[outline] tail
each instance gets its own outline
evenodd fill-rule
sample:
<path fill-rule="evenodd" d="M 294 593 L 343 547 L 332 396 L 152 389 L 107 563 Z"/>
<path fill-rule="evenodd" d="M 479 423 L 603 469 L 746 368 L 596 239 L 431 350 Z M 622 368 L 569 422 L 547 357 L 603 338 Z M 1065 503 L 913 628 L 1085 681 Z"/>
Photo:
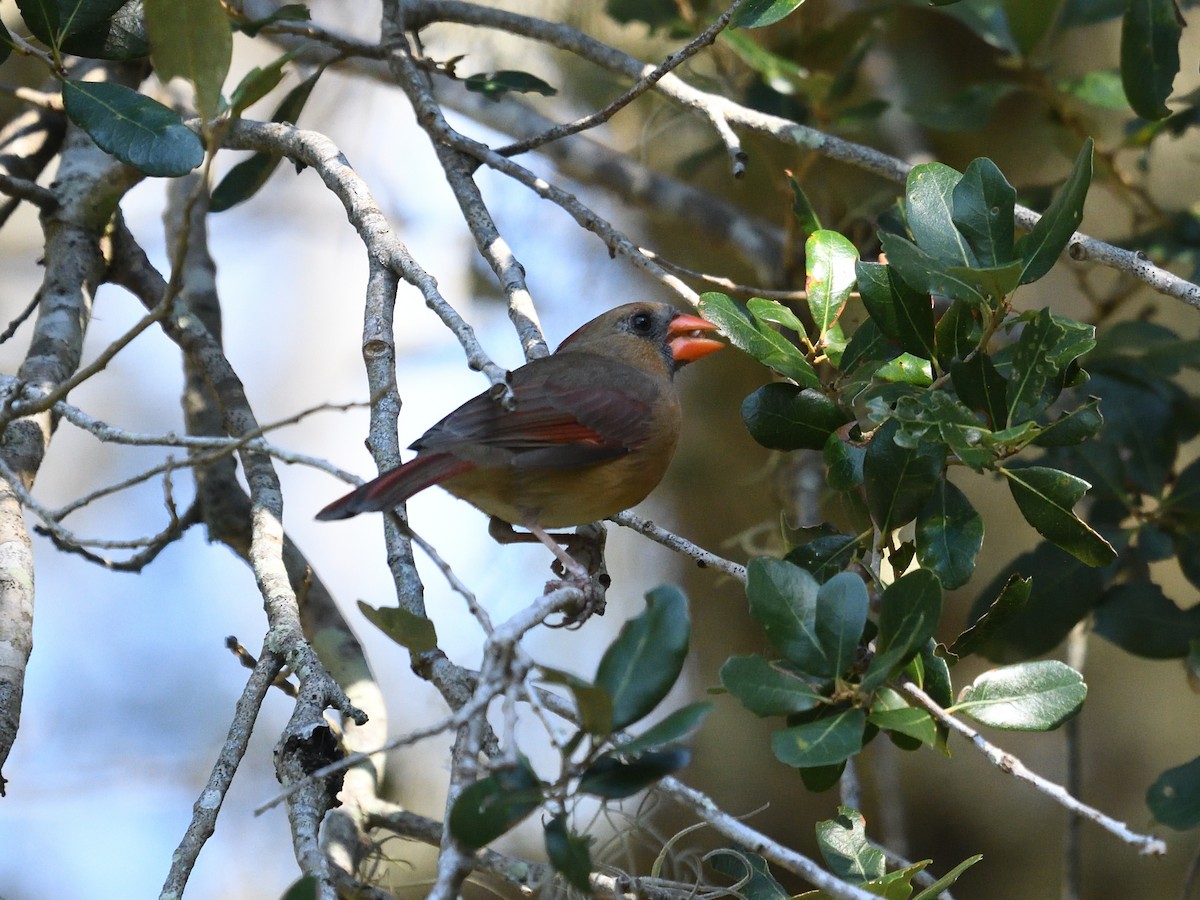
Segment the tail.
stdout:
<path fill-rule="evenodd" d="M 474 463 L 462 460 L 446 452 L 420 456 L 365 483 L 348 494 L 325 507 L 315 516 L 319 520 L 337 520 L 351 517 L 360 513 L 392 509 L 422 490 L 475 467 Z"/>

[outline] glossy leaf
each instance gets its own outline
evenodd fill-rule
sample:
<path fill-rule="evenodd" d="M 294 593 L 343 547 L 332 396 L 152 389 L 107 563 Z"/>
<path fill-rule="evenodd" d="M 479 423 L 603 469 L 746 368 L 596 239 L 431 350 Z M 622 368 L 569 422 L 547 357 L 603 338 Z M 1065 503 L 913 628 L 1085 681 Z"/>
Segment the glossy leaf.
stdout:
<path fill-rule="evenodd" d="M 52 47 L 56 46 L 61 37 L 60 30 L 60 16 L 57 0 L 16 0 L 16 4 L 21 14 L 22 19 L 32 35 L 44 44 Z"/>
<path fill-rule="evenodd" d="M 1094 629 L 1096 633 L 1130 653 L 1140 656 L 1157 659 L 1183 658 L 1188 655 L 1191 642 L 1200 639 L 1200 607 L 1194 606 L 1186 610 L 1181 609 L 1164 594 L 1160 586 L 1151 582 L 1133 581 L 1115 585 L 1106 591 L 1094 611 Z"/>
<path fill-rule="evenodd" d="M 1087 694 L 1087 687 L 1079 673 L 1058 660 L 1043 660 L 1018 664 L 985 672 L 963 691 L 954 709 L 986 725 L 1007 730 L 1044 731 L 1055 729 L 1078 712 Z"/>
<path fill-rule="evenodd" d="M 864 306 L 873 320 L 884 334 L 906 352 L 928 359 L 933 359 L 935 355 L 933 306 L 929 295 L 915 291 L 900 278 L 891 276 L 891 267 L 876 263 L 865 263 L 860 261 L 856 266 L 857 279 Z"/>
<path fill-rule="evenodd" d="M 960 400 L 967 408 L 982 415 L 992 430 L 1004 429 L 1008 423 L 1008 382 L 999 374 L 987 353 L 977 352 L 964 361 L 957 361 L 951 366 L 950 373 L 955 392 Z"/>
<path fill-rule="evenodd" d="M 879 631 L 876 640 L 876 651 L 862 682 L 862 690 L 871 691 L 878 687 L 921 650 L 935 632 L 940 619 L 942 604 L 942 588 L 935 574 L 926 569 L 916 569 L 899 578 L 884 591 L 880 603 Z"/>
<path fill-rule="evenodd" d="M 733 656 L 725 662 L 720 671 L 721 684 L 751 712 L 760 717 L 792 714 L 806 712 L 827 701 L 827 691 L 823 692 L 819 684 L 779 663 L 771 662 L 758 655 Z"/>
<path fill-rule="evenodd" d="M 768 448 L 787 451 L 804 448 L 811 449 L 822 449 L 831 433 L 850 419 L 839 406 L 820 391 L 791 384 L 775 382 L 760 387 L 746 398 L 741 409 L 743 420 L 751 436 L 760 444 Z"/>
<path fill-rule="evenodd" d="M 809 235 L 805 245 L 806 287 L 808 294 L 808 304 L 819 336 L 823 337 L 838 319 L 855 286 L 855 265 L 858 259 L 858 251 L 849 240 L 835 231 L 821 230 Z"/>
<path fill-rule="evenodd" d="M 63 104 L 70 119 L 90 136 L 101 149 L 150 176 L 175 177 L 189 173 L 204 160 L 204 148 L 199 138 L 183 124 L 179 115 L 165 106 L 137 92 L 116 83 L 67 81 L 63 83 Z"/>
<path fill-rule="evenodd" d="M 1098 567 L 1109 565 L 1117 556 L 1111 544 L 1074 514 L 1073 509 L 1090 486 L 1087 482 L 1066 472 L 1044 467 L 1028 467 L 1020 469 L 999 469 L 1008 479 L 1010 490 L 1025 519 L 1043 536 L 1087 564 Z"/>
<path fill-rule="evenodd" d="M 456 839 L 468 848 L 479 849 L 504 834 L 538 808 L 542 800 L 542 784 L 525 759 L 517 765 L 496 771 L 464 788 L 454 803 L 449 814 L 450 829 Z"/>
<path fill-rule="evenodd" d="M 1016 344 L 1012 365 L 1012 375 L 1008 390 L 1008 421 L 1015 423 L 1032 419 L 1048 407 L 1056 398 L 1061 388 L 1061 368 L 1051 352 L 1065 335 L 1065 330 L 1053 320 L 1048 309 L 1043 309 L 1035 320 L 1026 324 Z"/>
<path fill-rule="evenodd" d="M 683 748 L 672 748 L 647 752 L 630 759 L 623 760 L 612 754 L 602 756 L 584 771 L 578 784 L 578 791 L 607 799 L 622 799 L 633 795 L 687 765 L 691 757 L 690 751 Z"/>
<path fill-rule="evenodd" d="M 786 556 L 787 561 L 795 564 L 806 570 L 821 584 L 844 570 L 855 558 L 861 550 L 860 538 L 839 534 L 830 534 L 816 537 L 812 540 L 791 550 Z"/>
<path fill-rule="evenodd" d="M 678 743 L 686 739 L 699 729 L 705 719 L 712 710 L 713 704 L 706 702 L 696 702 L 675 711 L 637 737 L 621 743 L 617 749 L 624 755 L 638 755 L 650 750 L 655 750 Z"/>
<path fill-rule="evenodd" d="M 418 654 L 437 650 L 437 637 L 433 621 L 399 607 L 387 607 L 375 608 L 360 600 L 357 605 L 364 617 L 397 643 L 414 653 Z"/>
<path fill-rule="evenodd" d="M 217 114 L 221 101 L 221 88 L 229 69 L 232 53 L 232 28 L 219 0 L 143 0 L 152 61 L 157 75 L 164 82 L 175 77 L 182 77 L 195 87 L 197 108 L 202 118 L 209 119 Z"/>
<path fill-rule="evenodd" d="M 619 730 L 639 720 L 651 712 L 673 687 L 682 669 L 690 640 L 690 622 L 685 595 L 674 586 L 661 586 L 646 594 L 647 608 L 645 612 L 627 621 L 601 659 L 594 682 L 610 694 L 613 704 L 613 728 Z"/>
<path fill-rule="evenodd" d="M 919 293 L 937 294 L 954 299 L 960 299 L 980 307 L 986 306 L 984 297 L 973 285 L 949 273 L 950 264 L 940 262 L 922 248 L 901 236 L 882 232 L 880 238 L 889 263 L 908 286 Z"/>
<path fill-rule="evenodd" d="M 932 384 L 933 376 L 930 361 L 908 353 L 903 353 L 882 364 L 875 370 L 874 377 L 882 381 L 926 387 Z"/>
<path fill-rule="evenodd" d="M 953 589 L 966 584 L 974 573 L 977 556 L 982 546 L 985 528 L 984 521 L 961 490 L 946 479 L 941 479 L 933 495 L 917 516 L 915 533 L 917 557 L 922 566 L 934 572 L 946 589 Z"/>
<path fill-rule="evenodd" d="M 732 344 L 760 362 L 805 387 L 820 387 L 820 381 L 815 371 L 802 352 L 774 330 L 762 328 L 746 315 L 730 297 L 717 292 L 708 292 L 701 295 L 697 305 L 701 314 L 716 325 Z"/>
<path fill-rule="evenodd" d="M 1103 424 L 1103 417 L 1100 411 L 1100 401 L 1093 397 L 1077 408 L 1066 413 L 1040 431 L 1033 443 L 1041 447 L 1061 447 L 1077 445 L 1093 438 L 1099 431 Z"/>
<path fill-rule="evenodd" d="M 826 717 L 773 733 L 771 743 L 773 752 L 781 762 L 796 767 L 828 766 L 842 762 L 857 753 L 862 747 L 866 724 L 866 714 L 862 709 L 850 708 Z"/>
<path fill-rule="evenodd" d="M 805 674 L 821 678 L 835 677 L 843 672 L 853 659 L 867 617 L 868 595 L 860 577 L 847 573 L 838 575 L 821 585 L 806 571 L 786 561 L 763 557 L 752 559 L 748 567 L 746 588 L 751 614 L 764 629 L 770 642 L 784 658 Z"/>
<path fill-rule="evenodd" d="M 547 856 L 552 866 L 573 888 L 586 894 L 591 892 L 590 876 L 592 869 L 590 850 L 592 838 L 579 836 L 569 830 L 564 816 L 557 816 L 544 825 L 544 836 Z"/>
<path fill-rule="evenodd" d="M 826 467 L 826 483 L 829 488 L 839 491 L 853 490 L 863 483 L 863 461 L 865 457 L 865 448 L 847 442 L 836 433 L 830 433 L 822 450 L 824 463 Z"/>
<path fill-rule="evenodd" d="M 940 268 L 955 266 L 975 267 L 977 261 L 963 234 L 959 232 L 953 221 L 954 191 L 963 176 L 951 167 L 937 162 L 918 164 L 908 174 L 905 192 L 905 212 L 909 229 L 918 247 L 936 261 Z"/>
<path fill-rule="evenodd" d="M 1131 108 L 1145 119 L 1156 120 L 1166 118 L 1172 111 L 1165 105 L 1180 67 L 1179 43 L 1183 25 L 1175 0 L 1128 0 L 1122 23 L 1120 52 L 1122 84 Z"/>
<path fill-rule="evenodd" d="M 788 328 L 801 334 L 805 333 L 805 326 L 791 309 L 777 301 L 754 297 L 748 300 L 746 304 L 747 309 L 758 323 L 768 323 L 775 324 Z"/>
<path fill-rule="evenodd" d="M 1016 205 L 1016 191 L 995 163 L 984 156 L 972 161 L 954 188 L 950 216 L 976 255 L 980 268 L 1005 265 L 1012 261 L 1015 226 L 1012 215 Z"/>
<path fill-rule="evenodd" d="M 731 20 L 731 27 L 750 28 L 763 27 L 782 20 L 798 8 L 805 0 L 745 0 L 734 14 Z"/>
<path fill-rule="evenodd" d="M 997 597 L 972 624 L 960 634 L 949 649 L 950 653 L 959 658 L 969 655 L 988 642 L 995 635 L 1024 608 L 1029 598 L 1033 584 L 1033 578 L 1024 578 L 1014 573 L 1010 577 Z"/>
<path fill-rule="evenodd" d="M 930 497 L 943 472 L 946 450 L 944 445 L 926 441 L 914 449 L 899 446 L 895 440 L 901 426 L 894 420 L 890 420 L 877 429 L 866 451 L 863 467 L 864 481 L 868 505 L 873 518 L 882 532 L 888 532 L 912 520 Z"/>
<path fill-rule="evenodd" d="M 527 72 L 516 70 L 502 70 L 497 72 L 476 74 L 463 79 L 463 85 L 467 90 L 481 94 L 491 101 L 498 101 L 509 92 L 528 93 L 535 93 L 547 96 L 557 95 L 557 89 L 541 79 Z"/>
<path fill-rule="evenodd" d="M 814 793 L 820 793 L 828 790 L 838 783 L 846 767 L 846 760 L 837 763 L 820 766 L 800 767 L 799 772 L 802 782 L 806 789 Z"/>
<path fill-rule="evenodd" d="M 1025 265 L 1019 282 L 1026 284 L 1042 278 L 1055 263 L 1081 222 L 1084 203 L 1091 182 L 1093 142 L 1089 136 L 1085 141 L 1075 161 L 1071 173 L 1031 232 L 1019 239 L 1014 248 L 1014 253 L 1023 260 Z"/>
<path fill-rule="evenodd" d="M 955 300 L 937 322 L 935 328 L 935 343 L 939 358 L 944 365 L 956 360 L 966 359 L 977 348 L 982 335 L 981 313 L 979 307 L 972 305 L 969 301 Z"/>
<path fill-rule="evenodd" d="M 1004 265 L 987 268 L 973 268 L 954 266 L 946 268 L 946 275 L 969 285 L 977 292 L 989 300 L 992 307 L 997 308 L 1001 302 L 1018 287 L 1023 269 L 1021 260 L 1015 260 Z"/>
<path fill-rule="evenodd" d="M 894 732 L 911 738 L 923 744 L 931 745 L 935 742 L 937 735 L 936 723 L 926 710 L 910 706 L 898 692 L 890 688 L 884 687 L 878 690 L 874 696 L 868 716 L 868 723 L 882 730 Z"/>
<path fill-rule="evenodd" d="M 1147 791 L 1146 802 L 1157 821 L 1175 830 L 1188 830 L 1200 826 L 1200 756 L 1189 762 L 1163 772 Z"/>
<path fill-rule="evenodd" d="M 886 858 L 883 852 L 869 843 L 865 830 L 866 820 L 858 811 L 846 806 L 840 806 L 836 818 L 819 821 L 815 828 L 818 847 L 830 871 L 839 878 L 852 884 L 858 884 L 882 877 L 886 871 Z"/>
<path fill-rule="evenodd" d="M 95 11 L 103 14 L 98 17 L 76 17 L 74 27 L 61 39 L 60 46 L 63 52 L 94 59 L 117 60 L 131 60 L 143 58 L 149 54 L 149 48 L 142 0 L 129 0 L 123 4 L 116 0 L 119 8 L 109 14 L 112 3 L 103 3 L 96 7 Z"/>

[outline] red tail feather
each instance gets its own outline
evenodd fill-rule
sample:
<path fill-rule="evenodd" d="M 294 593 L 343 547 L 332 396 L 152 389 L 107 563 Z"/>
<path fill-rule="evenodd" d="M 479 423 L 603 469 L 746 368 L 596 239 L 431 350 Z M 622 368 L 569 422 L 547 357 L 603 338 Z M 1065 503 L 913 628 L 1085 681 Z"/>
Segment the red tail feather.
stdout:
<path fill-rule="evenodd" d="M 332 520 L 348 518 L 360 513 L 391 509 L 427 487 L 437 484 L 465 471 L 475 468 L 475 464 L 446 453 L 435 453 L 418 457 L 360 486 L 350 493 L 325 507 L 315 517 L 320 520 Z"/>

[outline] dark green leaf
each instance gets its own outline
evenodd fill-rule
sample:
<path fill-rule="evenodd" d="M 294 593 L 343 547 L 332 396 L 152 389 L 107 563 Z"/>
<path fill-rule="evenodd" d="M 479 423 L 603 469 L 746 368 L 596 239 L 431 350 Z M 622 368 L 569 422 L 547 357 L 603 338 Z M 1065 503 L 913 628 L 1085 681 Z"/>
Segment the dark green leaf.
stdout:
<path fill-rule="evenodd" d="M 1007 0 L 1004 5 L 1010 30 L 1022 54 L 1028 57 L 1049 31 L 1055 20 L 1061 0 L 1039 0 L 1039 2 L 1026 2 L 1026 0 Z"/>
<path fill-rule="evenodd" d="M 1013 665 L 985 672 L 964 690 L 954 709 L 986 725 L 1007 730 L 1046 731 L 1055 729 L 1078 712 L 1086 696 L 1087 686 L 1078 672 L 1058 660 L 1043 660 Z"/>
<path fill-rule="evenodd" d="M 840 534 L 818 536 L 810 541 L 791 550 L 786 556 L 787 561 L 795 564 L 808 571 L 819 583 L 823 583 L 844 570 L 855 557 L 861 548 L 859 538 Z"/>
<path fill-rule="evenodd" d="M 786 561 L 763 557 L 752 559 L 748 567 L 746 588 L 751 614 L 763 627 L 772 644 L 786 660 L 796 666 L 802 673 L 820 678 L 836 677 L 845 670 L 853 659 L 866 619 L 868 600 L 866 589 L 859 577 L 848 573 L 838 575 L 821 585 L 806 571 Z"/>
<path fill-rule="evenodd" d="M 1089 136 L 1084 142 L 1069 176 L 1031 232 L 1018 240 L 1013 251 L 1025 264 L 1020 281 L 1025 284 L 1038 280 L 1050 270 L 1081 222 L 1084 203 L 1091 179 L 1093 142 Z"/>
<path fill-rule="evenodd" d="M 908 174 L 905 193 L 905 209 L 908 226 L 918 247 L 939 264 L 939 268 L 954 266 L 973 267 L 977 265 L 975 255 L 953 222 L 953 196 L 962 175 L 952 168 L 941 163 L 931 162 L 915 166 Z M 908 281 L 914 287 L 921 287 Z"/>
<path fill-rule="evenodd" d="M 773 663 L 757 655 L 730 657 L 720 669 L 721 684 L 750 711 L 760 717 L 806 712 L 827 701 L 827 690 L 823 693 L 820 685 L 780 663 Z"/>
<path fill-rule="evenodd" d="M 982 414 L 989 427 L 994 430 L 1004 429 L 1008 424 L 1008 403 L 1007 399 L 1008 383 L 998 372 L 987 354 L 981 351 L 974 354 L 965 361 L 954 361 L 950 370 L 953 386 L 961 402 L 972 411 Z"/>
<path fill-rule="evenodd" d="M 898 235 L 881 233 L 881 242 L 888 259 L 889 264 L 906 284 L 918 293 L 942 295 L 954 299 L 960 299 L 981 307 L 985 305 L 984 298 L 973 285 L 949 273 L 950 265 L 940 262 L 917 245 Z"/>
<path fill-rule="evenodd" d="M 837 764 L 856 754 L 862 747 L 866 724 L 866 712 L 857 708 L 850 708 L 817 720 L 776 732 L 772 736 L 772 750 L 780 761 L 790 766 L 807 768 Z"/>
<path fill-rule="evenodd" d="M 60 38 L 60 18 L 57 0 L 16 0 L 22 19 L 32 35 L 48 46 L 56 46 Z"/>
<path fill-rule="evenodd" d="M 742 417 L 751 436 L 760 444 L 771 449 L 788 451 L 802 448 L 822 449 L 831 433 L 850 419 L 839 406 L 819 391 L 790 384 L 777 382 L 765 385 L 748 396 L 742 404 Z"/>
<path fill-rule="evenodd" d="M 788 172 L 788 180 L 793 196 L 792 211 L 799 225 L 801 233 L 805 238 L 821 229 L 820 220 L 811 202 L 794 177 Z"/>
<path fill-rule="evenodd" d="M 866 451 L 863 468 L 867 502 L 873 517 L 880 530 L 886 533 L 912 520 L 931 495 L 944 470 L 946 450 L 944 446 L 931 442 L 924 442 L 914 449 L 899 446 L 895 441 L 901 425 L 894 420 L 889 420 L 877 429 Z"/>
<path fill-rule="evenodd" d="M 984 522 L 965 495 L 948 480 L 943 479 L 917 517 L 915 534 L 918 559 L 923 567 L 932 570 L 946 589 L 953 589 L 968 583 L 974 571 L 977 556 L 984 540 Z"/>
<path fill-rule="evenodd" d="M 737 889 L 737 894 L 747 900 L 790 900 L 792 895 L 775 880 L 765 859 L 756 854 L 722 848 L 714 851 L 707 857 L 707 861 L 715 871 L 731 878 L 740 885 Z"/>
<path fill-rule="evenodd" d="M 1105 587 L 1104 571 L 1086 565 L 1046 541 L 1032 551 L 1022 554 L 1000 573 L 979 596 L 968 618 L 978 624 L 992 597 L 1001 596 L 995 605 L 1006 610 L 1001 622 L 989 622 L 986 634 L 979 635 L 970 647 L 995 662 L 1013 662 L 1044 654 L 1054 649 L 1083 617 L 1089 614 Z M 1015 575 L 1029 576 L 1033 580 L 1022 608 L 1020 593 L 1008 598 L 1000 592 L 1023 590 L 1019 585 L 1007 582 Z M 1014 609 L 1008 611 L 1010 600 Z"/>
<path fill-rule="evenodd" d="M 668 693 L 677 680 L 686 657 L 690 635 L 690 623 L 686 599 L 681 591 L 671 586 L 661 586 L 646 594 L 647 610 L 626 622 L 616 639 L 602 657 L 594 680 L 596 685 L 607 691 L 613 699 L 613 729 L 622 729 L 649 714 Z"/>
<path fill-rule="evenodd" d="M 212 213 L 224 211 L 250 198 L 264 185 L 282 159 L 277 154 L 257 153 L 233 167 L 213 190 L 209 208 Z M 324 70 L 323 66 L 287 93 L 270 120 L 277 123 L 296 123 L 313 89 Z"/>
<path fill-rule="evenodd" d="M 846 760 L 829 765 L 820 766 L 802 767 L 799 770 L 800 777 L 806 789 L 814 793 L 820 793 L 828 790 L 838 783 L 846 767 Z"/>
<path fill-rule="evenodd" d="M 564 816 L 557 816 L 544 825 L 545 844 L 548 858 L 552 866 L 571 886 L 585 894 L 591 894 L 590 878 L 592 867 L 590 848 L 592 838 L 579 836 L 568 830 Z"/>
<path fill-rule="evenodd" d="M 778 325 L 788 328 L 801 334 L 805 332 L 805 326 L 792 310 L 775 300 L 753 297 L 748 300 L 746 306 L 748 310 L 760 326 L 765 323 Z"/>
<path fill-rule="evenodd" d="M 701 314 L 716 325 L 732 344 L 757 360 L 805 387 L 820 387 L 820 380 L 802 352 L 774 330 L 761 328 L 745 314 L 731 298 L 718 292 L 708 292 L 701 295 L 697 305 Z"/>
<path fill-rule="evenodd" d="M 1052 318 L 1048 309 L 1043 309 L 1035 320 L 1025 325 L 1017 342 L 1012 361 L 1012 374 L 1008 392 L 1008 421 L 1015 424 L 1034 418 L 1054 401 L 1061 389 L 1061 370 L 1052 351 L 1065 335 L 1065 330 Z"/>
<path fill-rule="evenodd" d="M 823 458 L 826 468 L 826 482 L 829 488 L 840 491 L 855 490 L 863 481 L 863 461 L 865 457 L 865 448 L 845 442 L 836 432 L 829 435 L 823 448 Z"/>
<path fill-rule="evenodd" d="M 935 342 L 939 359 L 943 361 L 944 368 L 954 360 L 966 359 L 978 346 L 982 335 L 981 310 L 965 300 L 955 300 L 937 322 L 935 329 Z"/>
<path fill-rule="evenodd" d="M 916 569 L 898 579 L 885 590 L 882 596 L 878 635 L 876 639 L 876 652 L 862 681 L 862 689 L 870 692 L 881 685 L 922 649 L 935 632 L 941 615 L 942 599 L 942 588 L 935 574 L 925 569 Z"/>
<path fill-rule="evenodd" d="M 972 287 L 976 291 L 990 300 L 994 309 L 1017 288 L 1024 267 L 1020 260 L 1015 260 L 1004 265 L 990 268 L 974 268 L 954 266 L 946 268 L 946 275 Z"/>
<path fill-rule="evenodd" d="M 987 643 L 995 635 L 1024 608 L 1029 598 L 1033 584 L 1033 578 L 1023 578 L 1014 572 L 1009 578 L 1000 594 L 972 624 L 958 636 L 949 650 L 957 659 L 975 652 L 977 648 Z"/>
<path fill-rule="evenodd" d="M 649 750 L 656 750 L 669 745 L 676 744 L 691 736 L 701 725 L 714 706 L 707 702 L 697 702 L 675 711 L 637 737 L 621 743 L 617 749 L 622 755 L 638 755 Z"/>
<path fill-rule="evenodd" d="M 778 22 L 789 15 L 802 4 L 805 0 L 747 0 L 736 11 L 731 20 L 731 27 L 750 28 L 762 27 Z"/>
<path fill-rule="evenodd" d="M 858 811 L 841 805 L 836 818 L 817 822 L 815 827 L 818 846 L 829 870 L 839 878 L 852 884 L 858 884 L 882 877 L 886 871 L 886 859 L 884 853 L 870 844 L 865 833 L 865 819 Z"/>
<path fill-rule="evenodd" d="M 809 305 L 817 330 L 818 336 L 822 338 L 838 319 L 855 285 L 855 264 L 858 258 L 857 250 L 849 240 L 835 231 L 821 230 L 809 236 L 805 244 L 806 284 Z"/>
<path fill-rule="evenodd" d="M 11 52 L 12 48 L 10 35 L 2 20 L 0 20 L 0 65 L 7 59 Z"/>
<path fill-rule="evenodd" d="M 901 695 L 891 688 L 883 687 L 875 693 L 868 716 L 868 722 L 882 730 L 893 732 L 909 737 L 923 744 L 933 745 L 937 736 L 936 723 L 927 711 L 909 705 Z"/>
<path fill-rule="evenodd" d="M 1060 447 L 1077 445 L 1093 438 L 1104 424 L 1099 405 L 1099 399 L 1093 397 L 1077 408 L 1064 414 L 1039 433 L 1032 443 L 1042 447 Z"/>
<path fill-rule="evenodd" d="M 230 22 L 218 0 L 144 0 L 147 30 L 150 42 L 150 51 L 156 74 L 163 82 L 179 76 L 194 85 L 196 92 L 196 106 L 202 118 L 209 119 L 216 115 L 220 106 L 222 85 L 229 69 L 232 52 L 232 31 Z"/>
<path fill-rule="evenodd" d="M 359 600 L 358 606 L 364 617 L 397 643 L 414 653 L 420 654 L 437 649 L 437 636 L 433 622 L 425 616 L 421 616 L 399 607 L 389 607 L 375 608 Z"/>
<path fill-rule="evenodd" d="M 61 49 L 66 53 L 95 59 L 118 60 L 130 60 L 143 58 L 149 54 L 149 48 L 142 0 L 128 0 L 110 15 L 105 15 L 93 23 L 73 31 L 61 40 Z"/>
<path fill-rule="evenodd" d="M 542 799 L 542 784 L 525 759 L 511 768 L 500 769 L 464 788 L 454 803 L 449 814 L 450 829 L 456 839 L 470 849 L 479 849 L 504 834 L 539 807 Z"/>
<path fill-rule="evenodd" d="M 554 96 L 558 90 L 541 79 L 529 73 L 516 70 L 502 70 L 497 72 L 475 74 L 464 79 L 463 84 L 467 90 L 482 94 L 490 100 L 497 101 L 506 94 L 513 91 L 521 93 L 536 93 L 546 96 Z"/>
<path fill-rule="evenodd" d="M 935 357 L 933 306 L 929 295 L 915 291 L 898 277 L 892 278 L 890 267 L 881 264 L 859 262 L 856 266 L 857 279 L 864 306 L 881 331 L 904 351 L 929 360 Z"/>
<path fill-rule="evenodd" d="M 1160 586 L 1150 582 L 1134 581 L 1115 585 L 1105 592 L 1094 612 L 1094 631 L 1131 654 L 1158 659 L 1187 657 L 1191 641 L 1200 639 L 1200 605 L 1183 611 L 1164 594 Z"/>
<path fill-rule="evenodd" d="M 199 138 L 183 124 L 179 115 L 165 106 L 117 83 L 65 81 L 63 85 L 64 107 L 70 119 L 90 136 L 101 149 L 150 176 L 175 177 L 189 173 L 204 160 L 204 148 Z"/>
<path fill-rule="evenodd" d="M 1128 0 L 1122 24 L 1120 52 L 1122 83 L 1132 109 L 1145 119 L 1156 120 L 1164 118 L 1171 113 L 1165 102 L 1170 97 L 1174 80 L 1180 68 L 1179 44 L 1183 24 L 1174 0 Z"/>
<path fill-rule="evenodd" d="M 1188 830 L 1200 826 L 1200 756 L 1189 762 L 1163 772 L 1147 791 L 1146 802 L 1157 821 L 1175 830 Z"/>
<path fill-rule="evenodd" d="M 282 896 L 280 900 L 318 900 L 317 884 L 317 880 L 311 876 L 305 876 L 292 883 Z"/>
<path fill-rule="evenodd" d="M 1020 469 L 999 469 L 1008 479 L 1010 490 L 1025 519 L 1043 536 L 1089 565 L 1099 567 L 1109 565 L 1117 556 L 1111 544 L 1074 514 L 1073 509 L 1090 486 L 1087 482 L 1068 473 L 1045 467 L 1028 467 Z"/>
<path fill-rule="evenodd" d="M 886 337 L 873 319 L 867 319 L 859 325 L 849 341 L 837 366 L 840 371 L 850 373 L 861 364 L 865 363 L 869 365 L 894 356 L 895 352 Z"/>
<path fill-rule="evenodd" d="M 687 765 L 691 757 L 690 751 L 682 747 L 644 753 L 624 761 L 611 754 L 601 757 L 584 771 L 578 784 L 578 791 L 607 799 L 622 799 L 638 792 Z"/>

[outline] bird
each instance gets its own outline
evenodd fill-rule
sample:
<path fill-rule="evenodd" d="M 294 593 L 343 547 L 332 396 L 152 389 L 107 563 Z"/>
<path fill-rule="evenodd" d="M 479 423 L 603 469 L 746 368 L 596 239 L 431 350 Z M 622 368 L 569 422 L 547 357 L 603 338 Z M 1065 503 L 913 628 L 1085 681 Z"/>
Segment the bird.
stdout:
<path fill-rule="evenodd" d="M 708 335 L 718 326 L 700 317 L 660 302 L 633 302 L 606 311 L 569 334 L 553 354 L 532 360 L 510 372 L 511 405 L 507 408 L 486 390 L 455 409 L 410 446 L 416 457 L 379 475 L 322 509 L 315 518 L 328 521 L 348 518 L 364 512 L 390 510 L 435 483 L 492 517 L 492 534 L 499 539 L 504 529 L 519 541 L 511 526 L 521 526 L 555 553 L 566 569 L 579 576 L 582 568 L 546 529 L 583 525 L 605 519 L 642 501 L 663 478 L 678 443 L 682 414 L 673 375 L 683 366 L 725 346 Z"/>

